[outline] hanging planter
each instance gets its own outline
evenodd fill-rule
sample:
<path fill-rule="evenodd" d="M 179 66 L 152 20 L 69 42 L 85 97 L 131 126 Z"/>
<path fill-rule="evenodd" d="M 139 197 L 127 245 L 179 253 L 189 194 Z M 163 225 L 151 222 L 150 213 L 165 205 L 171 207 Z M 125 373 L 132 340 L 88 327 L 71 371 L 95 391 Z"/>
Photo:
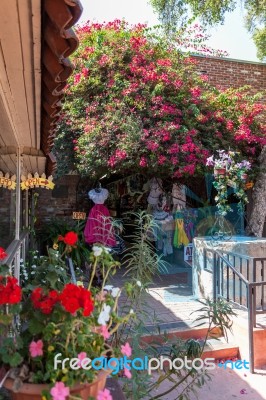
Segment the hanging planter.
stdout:
<path fill-rule="evenodd" d="M 222 167 L 220 168 L 215 168 L 214 171 L 214 175 L 218 176 L 217 175 L 225 176 L 226 174 L 226 168 L 222 168 Z"/>
<path fill-rule="evenodd" d="M 252 167 L 249 161 L 244 160 L 237 162 L 238 155 L 239 154 L 231 151 L 227 152 L 223 150 L 218 150 L 218 157 L 214 155 L 208 158 L 206 162 L 207 166 L 213 167 L 214 175 L 215 181 L 214 179 L 213 185 L 217 192 L 215 199 L 219 215 L 225 216 L 232 209 L 228 203 L 228 198 L 227 187 L 229 186 L 233 188 L 235 197 L 239 200 L 238 208 L 242 212 L 243 207 L 248 201 L 245 191 L 245 183 L 248 179 L 248 175 L 247 171 Z"/>

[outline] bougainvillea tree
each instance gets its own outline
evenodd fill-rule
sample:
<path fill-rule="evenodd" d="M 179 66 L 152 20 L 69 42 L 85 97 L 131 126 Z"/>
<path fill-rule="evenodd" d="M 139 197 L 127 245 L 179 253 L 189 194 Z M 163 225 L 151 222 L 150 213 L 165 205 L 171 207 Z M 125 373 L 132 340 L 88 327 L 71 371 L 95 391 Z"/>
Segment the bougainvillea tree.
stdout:
<path fill-rule="evenodd" d="M 114 173 L 126 174 L 136 172 L 170 176 L 177 179 L 203 174 L 206 169 L 206 160 L 215 150 L 228 149 L 240 151 L 244 158 L 254 163 L 260 153 L 265 140 L 265 129 L 262 125 L 261 116 L 265 108 L 255 97 L 250 97 L 247 90 L 219 90 L 209 85 L 207 76 L 199 74 L 195 68 L 196 58 L 184 52 L 184 47 L 200 48 L 201 53 L 211 54 L 204 44 L 204 37 L 201 31 L 194 33 L 194 41 L 186 37 L 176 36 L 175 41 L 171 36 L 171 41 L 143 25 L 129 26 L 126 22 L 115 21 L 103 24 L 89 23 L 77 29 L 80 41 L 80 45 L 73 59 L 76 71 L 69 83 L 55 151 L 67 162 L 73 162 L 80 173 L 96 178 Z"/>
<path fill-rule="evenodd" d="M 70 83 L 64 108 L 65 112 L 60 128 L 65 140 L 71 126 L 76 165 L 80 172 L 96 177 L 108 173 L 125 173 L 129 171 L 139 171 L 169 175 L 177 178 L 203 172 L 207 157 L 216 149 L 231 148 L 241 150 L 247 157 L 257 156 L 264 139 L 258 117 L 264 109 L 262 105 L 248 102 L 246 93 L 232 90 L 221 92 L 209 86 L 206 76 L 201 76 L 195 72 L 195 59 L 179 51 L 180 38 L 174 43 L 161 38 L 142 25 L 131 27 L 119 20 L 111 23 L 101 24 L 88 24 L 78 29 L 80 45 L 74 59 L 76 71 Z"/>

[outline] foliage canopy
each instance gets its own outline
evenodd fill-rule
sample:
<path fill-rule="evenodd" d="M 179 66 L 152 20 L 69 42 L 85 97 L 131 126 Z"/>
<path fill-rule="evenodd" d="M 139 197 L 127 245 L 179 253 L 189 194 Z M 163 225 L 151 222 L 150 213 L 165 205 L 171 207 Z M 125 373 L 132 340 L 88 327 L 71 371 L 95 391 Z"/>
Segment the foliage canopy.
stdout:
<path fill-rule="evenodd" d="M 197 30 L 194 34 L 194 40 L 189 39 L 193 34 L 191 29 L 189 35 L 177 36 L 170 40 L 159 31 L 152 30 L 143 25 L 130 27 L 126 23 L 118 21 L 102 24 L 89 23 L 78 29 L 80 45 L 73 58 L 76 68 L 76 72 L 70 81 L 64 105 L 64 111 L 55 148 L 60 167 L 60 160 L 71 169 L 68 163 L 73 161 L 80 173 L 96 178 L 106 174 L 119 173 L 124 174 L 136 172 L 171 176 L 175 178 L 185 177 L 204 173 L 206 159 L 214 150 L 230 148 L 239 151 L 248 159 L 256 159 L 265 141 L 265 131 L 260 121 L 260 117 L 265 107 L 249 96 L 245 90 L 218 90 L 209 85 L 207 76 L 198 74 L 196 67 L 196 57 L 192 57 L 179 48 L 200 48 L 204 54 L 213 54 L 204 46 L 204 33 Z"/>

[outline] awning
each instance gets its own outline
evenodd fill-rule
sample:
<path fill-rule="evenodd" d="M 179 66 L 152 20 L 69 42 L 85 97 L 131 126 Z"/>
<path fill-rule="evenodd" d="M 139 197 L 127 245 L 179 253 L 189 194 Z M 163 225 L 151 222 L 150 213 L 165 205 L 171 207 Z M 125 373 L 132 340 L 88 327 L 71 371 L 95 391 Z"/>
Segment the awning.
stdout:
<path fill-rule="evenodd" d="M 79 0 L 2 0 L 0 18 L 0 170 L 15 174 L 17 148 L 20 148 L 23 162 L 22 168 L 27 169 L 32 173 L 44 173 L 51 174 L 56 165 L 51 152 L 56 126 L 61 108 L 61 100 L 66 82 L 73 69 L 68 57 L 78 47 L 78 41 L 71 27 L 76 23 L 82 12 L 82 7 Z"/>

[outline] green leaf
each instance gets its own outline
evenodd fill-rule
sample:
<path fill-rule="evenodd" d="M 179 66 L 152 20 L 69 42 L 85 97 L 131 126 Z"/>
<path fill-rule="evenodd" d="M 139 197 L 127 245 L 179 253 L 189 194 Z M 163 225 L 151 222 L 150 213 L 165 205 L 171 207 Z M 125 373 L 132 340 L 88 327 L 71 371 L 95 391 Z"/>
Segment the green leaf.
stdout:
<path fill-rule="evenodd" d="M 23 362 L 23 357 L 17 352 L 16 351 L 13 355 L 7 354 L 2 357 L 4 363 L 8 364 L 12 367 L 16 367 Z"/>
<path fill-rule="evenodd" d="M 49 271 L 46 276 L 46 278 L 50 283 L 53 288 L 55 288 L 55 286 L 58 280 L 58 274 L 54 271 Z M 54 269 L 54 266 L 53 267 Z"/>
<path fill-rule="evenodd" d="M 29 323 L 29 331 L 34 335 L 38 335 L 36 334 L 42 333 L 42 332 L 44 328 L 44 324 L 34 318 L 34 320 L 30 320 Z"/>

